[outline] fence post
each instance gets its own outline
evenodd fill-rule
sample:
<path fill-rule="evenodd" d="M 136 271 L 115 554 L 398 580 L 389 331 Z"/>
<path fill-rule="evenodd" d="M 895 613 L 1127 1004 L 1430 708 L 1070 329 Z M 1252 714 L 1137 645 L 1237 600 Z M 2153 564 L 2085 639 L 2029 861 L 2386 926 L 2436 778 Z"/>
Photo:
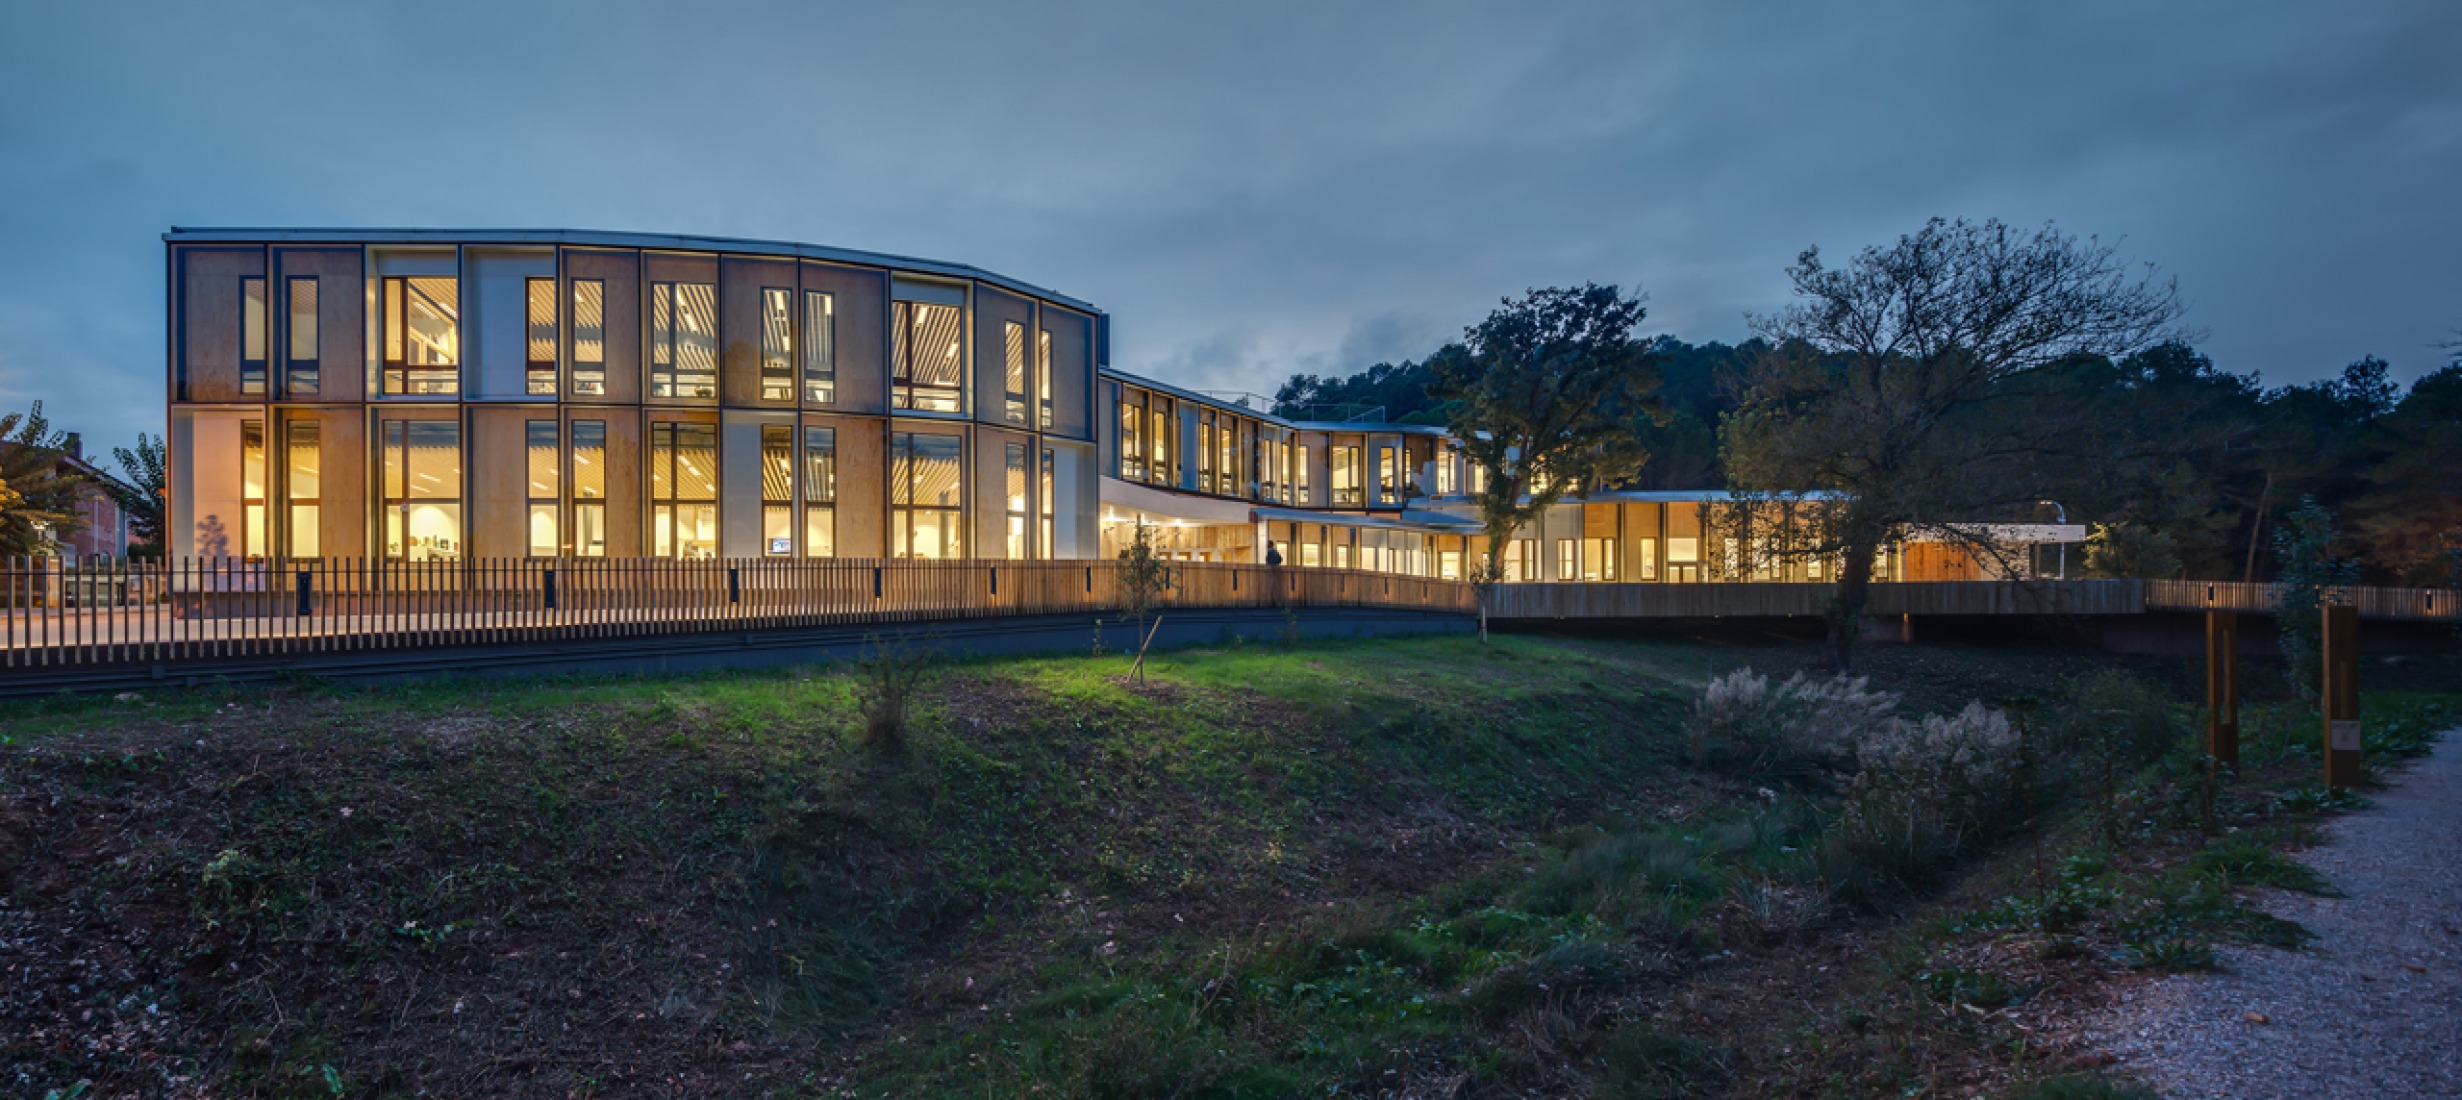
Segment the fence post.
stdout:
<path fill-rule="evenodd" d="M 2323 679 L 2321 699 L 2325 729 L 2325 783 L 2330 787 L 2347 787 L 2359 782 L 2362 748 L 2358 687 L 2357 608 L 2349 605 L 2329 605 L 2323 608 Z"/>
<path fill-rule="evenodd" d="M 738 567 L 730 565 L 727 570 L 728 592 L 730 604 L 740 603 L 740 580 Z"/>
<path fill-rule="evenodd" d="M 2228 611 L 2208 611 L 2205 626 L 2207 658 L 2206 680 L 2207 708 L 2207 754 L 2221 765 L 2236 765 L 2239 738 L 2236 685 L 2236 613 Z"/>
<path fill-rule="evenodd" d="M 542 587 L 543 609 L 554 610 L 557 606 L 556 570 L 551 566 L 542 570 Z"/>
<path fill-rule="evenodd" d="M 312 608 L 311 589 L 311 572 L 303 569 L 296 572 L 296 617 L 307 617 L 311 615 Z"/>

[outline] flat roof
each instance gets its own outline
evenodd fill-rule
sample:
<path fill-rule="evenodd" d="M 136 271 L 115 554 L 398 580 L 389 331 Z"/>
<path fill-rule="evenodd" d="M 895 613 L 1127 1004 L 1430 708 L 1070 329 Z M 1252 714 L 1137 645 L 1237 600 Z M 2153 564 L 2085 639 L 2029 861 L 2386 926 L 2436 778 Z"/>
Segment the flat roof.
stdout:
<path fill-rule="evenodd" d="M 469 244 L 541 244 L 692 251 L 759 253 L 885 267 L 936 275 L 977 280 L 1099 316 L 1104 312 L 1089 302 L 969 265 L 908 256 L 783 241 L 693 235 L 541 228 L 507 229 L 364 227 L 174 227 L 162 237 L 170 243 L 244 243 L 267 242 L 428 245 Z"/>

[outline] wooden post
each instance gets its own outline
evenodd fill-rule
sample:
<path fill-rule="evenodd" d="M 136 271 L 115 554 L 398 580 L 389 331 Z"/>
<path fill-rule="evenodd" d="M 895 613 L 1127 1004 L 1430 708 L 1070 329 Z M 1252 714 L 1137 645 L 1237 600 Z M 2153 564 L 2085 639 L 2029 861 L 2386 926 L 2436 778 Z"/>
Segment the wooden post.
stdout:
<path fill-rule="evenodd" d="M 2228 611 L 2208 611 L 2205 616 L 2207 663 L 2206 693 L 2207 709 L 2207 754 L 2221 765 L 2236 765 L 2239 740 L 2236 681 L 2236 613 Z"/>
<path fill-rule="evenodd" d="M 2321 700 L 2325 731 L 2325 783 L 2330 787 L 2353 786 L 2360 778 L 2361 740 L 2358 680 L 2357 608 L 2346 605 L 2330 605 L 2323 608 L 2323 678 Z"/>

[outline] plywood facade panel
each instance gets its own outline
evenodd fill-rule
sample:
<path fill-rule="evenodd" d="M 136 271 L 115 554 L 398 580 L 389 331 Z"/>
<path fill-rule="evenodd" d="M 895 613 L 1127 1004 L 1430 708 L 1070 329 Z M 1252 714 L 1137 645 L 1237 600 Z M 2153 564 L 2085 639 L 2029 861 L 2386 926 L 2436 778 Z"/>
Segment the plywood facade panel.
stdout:
<path fill-rule="evenodd" d="M 1029 434 L 994 428 L 978 428 L 971 446 L 969 505 L 972 516 L 973 557 L 1007 558 L 1007 450 L 1012 445 L 1024 447 L 1029 488 L 1028 515 L 1031 519 L 1031 488 L 1036 452 L 1035 440 Z"/>
<path fill-rule="evenodd" d="M 815 421 L 836 427 L 838 475 L 838 553 L 844 557 L 881 557 L 887 554 L 887 421 L 876 417 L 818 417 Z"/>
<path fill-rule="evenodd" d="M 466 535 L 473 555 L 480 557 L 519 557 L 528 553 L 526 424 L 533 419 L 554 420 L 555 410 L 545 405 L 471 408 L 465 446 L 465 515 Z"/>
<path fill-rule="evenodd" d="M 793 408 L 796 404 L 796 370 L 791 347 L 787 391 L 783 398 L 762 397 L 763 292 L 771 288 L 785 292 L 791 325 L 798 309 L 798 272 L 795 262 L 730 255 L 720 259 L 721 396 L 728 406 Z"/>
<path fill-rule="evenodd" d="M 975 419 L 980 423 L 1028 426 L 1034 423 L 1035 415 L 1032 379 L 1036 352 L 1034 302 L 981 284 L 974 286 L 973 386 Z M 1019 325 L 1026 359 L 1026 390 L 1016 418 L 1010 417 L 1007 396 L 1007 325 Z"/>
<path fill-rule="evenodd" d="M 567 370 L 567 396 L 613 403 L 639 402 L 644 376 L 642 303 L 644 295 L 640 280 L 640 254 L 621 250 L 565 249 L 564 254 L 565 281 L 559 307 L 565 331 L 563 357 Z M 604 283 L 605 394 L 598 396 L 570 392 L 573 280 L 596 280 Z"/>
<path fill-rule="evenodd" d="M 889 275 L 883 270 L 807 262 L 802 265 L 802 288 L 832 295 L 835 324 L 835 401 L 826 407 L 832 411 L 882 414 L 888 410 L 889 380 L 887 329 L 889 305 Z"/>
<path fill-rule="evenodd" d="M 242 279 L 267 275 L 266 250 L 254 246 L 241 248 L 219 247 L 183 247 L 175 250 L 174 269 L 178 274 L 180 341 L 178 349 L 182 385 L 174 388 L 177 399 L 204 403 L 264 400 L 261 395 L 242 395 L 240 381 L 242 302 Z"/>
<path fill-rule="evenodd" d="M 1038 325 L 1052 334 L 1052 367 L 1054 419 L 1049 433 L 1076 440 L 1092 440 L 1095 411 L 1090 407 L 1095 376 L 1093 318 L 1085 314 L 1044 303 L 1038 311 Z M 1117 405 L 1115 400 L 1103 408 L 1103 415 L 1117 417 Z"/>
<path fill-rule="evenodd" d="M 571 420 L 604 419 L 606 426 L 607 555 L 611 557 L 633 557 L 641 555 L 645 544 L 646 451 L 642 411 L 630 408 L 587 409 L 577 408 L 569 410 Z"/>
<path fill-rule="evenodd" d="M 330 402 L 353 402 L 365 399 L 365 373 L 362 359 L 365 329 L 363 250 L 353 249 L 278 249 L 274 253 L 277 281 L 272 303 L 280 338 L 273 341 L 274 370 L 286 398 Z M 295 390 L 289 386 L 290 348 L 287 279 L 308 276 L 318 280 L 317 387 L 312 391 Z"/>
<path fill-rule="evenodd" d="M 356 557 L 368 554 L 369 517 L 374 514 L 370 493 L 370 460 L 373 450 L 367 432 L 367 417 L 362 406 L 293 409 L 284 414 L 289 419 L 312 417 L 318 424 L 320 450 L 318 547 L 322 557 Z"/>

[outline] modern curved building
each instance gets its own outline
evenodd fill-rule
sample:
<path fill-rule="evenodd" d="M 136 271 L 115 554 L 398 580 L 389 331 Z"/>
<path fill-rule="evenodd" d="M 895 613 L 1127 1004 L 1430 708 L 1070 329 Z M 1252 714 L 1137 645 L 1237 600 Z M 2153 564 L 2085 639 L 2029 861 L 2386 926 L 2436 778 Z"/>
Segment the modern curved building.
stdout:
<path fill-rule="evenodd" d="M 1470 496 L 1478 474 L 1441 430 L 1417 425 L 1285 420 L 1245 400 L 1189 391 L 1108 367 L 1108 316 L 1087 302 L 965 265 L 797 244 L 716 238 L 559 230 L 175 229 L 167 234 L 170 553 L 178 557 L 455 559 L 537 557 L 1077 559 L 1112 556 L 1137 524 L 1153 525 L 1171 558 L 1258 563 L 1275 547 L 1289 565 L 1461 578 L 1480 548 Z M 1712 493 L 1599 492 L 1560 506 L 1506 544 L 1507 580 L 1686 581 L 1714 579 L 1701 514 Z M 1887 572 L 1916 580 L 1971 575 L 1975 565 L 1916 545 Z M 1822 580 L 1817 562 L 1755 571 L 1757 579 Z"/>

